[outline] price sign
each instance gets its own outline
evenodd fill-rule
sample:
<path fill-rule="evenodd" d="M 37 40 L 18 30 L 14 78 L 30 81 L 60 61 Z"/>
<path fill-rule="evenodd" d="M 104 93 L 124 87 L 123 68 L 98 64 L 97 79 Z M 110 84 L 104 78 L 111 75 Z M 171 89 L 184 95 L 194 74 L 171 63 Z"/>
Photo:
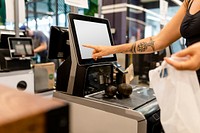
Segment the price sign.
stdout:
<path fill-rule="evenodd" d="M 65 3 L 71 6 L 84 8 L 88 8 L 88 0 L 65 0 Z"/>

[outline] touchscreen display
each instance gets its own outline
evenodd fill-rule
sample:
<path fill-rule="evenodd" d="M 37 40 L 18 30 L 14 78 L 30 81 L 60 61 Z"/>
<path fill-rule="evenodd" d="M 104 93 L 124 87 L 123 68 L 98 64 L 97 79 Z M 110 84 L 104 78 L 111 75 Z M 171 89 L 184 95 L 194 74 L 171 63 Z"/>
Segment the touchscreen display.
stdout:
<path fill-rule="evenodd" d="M 27 57 L 34 56 L 32 44 L 32 39 L 30 38 L 18 38 L 12 37 L 14 38 L 8 38 L 9 42 L 9 46 L 11 57 Z"/>
<path fill-rule="evenodd" d="M 14 47 L 14 55 L 25 55 L 26 54 L 25 50 L 24 45 L 19 43 L 19 45 L 17 41 L 13 41 Z"/>
<path fill-rule="evenodd" d="M 95 64 L 101 63 L 110 62 L 116 61 L 116 56 L 117 55 L 113 54 L 107 56 L 103 56 L 102 58 L 96 60 L 92 59 L 92 55 L 93 49 L 84 47 L 82 46 L 83 44 L 98 45 L 102 45 L 109 46 L 113 45 L 113 41 L 112 36 L 110 29 L 109 21 L 107 19 L 97 18 L 94 17 L 81 15 L 77 14 L 70 13 L 68 14 L 69 22 L 69 32 L 72 36 L 72 40 L 74 41 L 71 41 L 75 47 L 74 48 L 76 49 L 74 49 L 78 59 L 78 63 L 81 65 L 89 65 L 94 63 Z"/>
<path fill-rule="evenodd" d="M 87 48 L 82 46 L 82 44 L 102 45 L 112 46 L 111 45 L 110 38 L 108 33 L 107 26 L 106 24 L 94 22 L 80 20 L 76 20 L 75 18 L 74 22 L 76 33 L 80 50 L 81 56 L 82 59 L 86 59 L 91 58 L 93 49 Z M 113 55 L 108 55 L 110 56 L 104 56 L 107 57 L 113 57 Z"/>

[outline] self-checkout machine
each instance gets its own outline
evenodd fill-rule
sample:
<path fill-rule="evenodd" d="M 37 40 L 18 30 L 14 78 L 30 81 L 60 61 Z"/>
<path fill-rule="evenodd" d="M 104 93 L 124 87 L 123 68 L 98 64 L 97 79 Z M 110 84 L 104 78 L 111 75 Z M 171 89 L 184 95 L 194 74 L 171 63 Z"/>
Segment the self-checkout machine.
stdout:
<path fill-rule="evenodd" d="M 103 133 L 119 133 L 123 132 L 130 133 L 154 133 L 162 131 L 159 119 L 159 108 L 152 89 L 145 87 L 134 86 L 131 95 L 125 98 L 112 97 L 112 98 L 105 97 L 104 92 L 105 88 L 118 82 L 115 78 L 115 74 L 114 70 L 118 69 L 118 73 L 120 73 L 120 68 L 116 67 L 116 57 L 114 54 L 103 57 L 97 60 L 93 60 L 91 57 L 92 53 L 92 49 L 83 47 L 82 44 L 88 44 L 99 45 L 97 44 L 113 45 L 112 37 L 108 20 L 86 16 L 71 13 L 68 15 L 69 21 L 69 35 L 70 55 L 60 66 L 57 71 L 56 91 L 54 92 L 53 96 L 67 101 L 70 103 L 70 129 L 72 133 Z"/>
<path fill-rule="evenodd" d="M 34 56 L 33 45 L 32 38 L 28 37 L 8 37 L 12 34 L 5 34 L 5 31 L 4 34 L 1 34 L 0 35 L 5 37 L 7 41 L 2 41 L 5 39 L 1 38 L 1 42 L 0 46 L 5 46 L 4 49 L 0 49 L 1 53 L 0 64 L 0 84 L 3 84 L 21 91 L 28 92 L 34 94 L 45 96 L 52 97 L 53 92 L 54 80 L 53 78 L 49 79 L 49 74 L 48 70 L 51 70 L 52 67 L 51 67 L 47 69 L 46 66 L 52 66 L 53 64 L 52 62 L 40 64 L 34 64 L 32 60 Z M 51 73 L 54 74 L 54 70 L 52 70 Z"/>
<path fill-rule="evenodd" d="M 33 48 L 32 39 L 25 36 L 24 31 L 19 30 L 19 23 L 20 19 L 22 22 L 22 18 L 23 14 L 20 18 L 21 13 L 18 11 L 22 11 L 24 10 L 19 10 L 19 6 L 23 6 L 23 4 L 20 4 L 19 0 L 16 0 L 12 3 L 7 5 L 14 9 L 14 13 L 13 17 L 15 25 L 15 30 L 0 30 L 0 84 L 3 84 L 12 88 L 15 88 L 21 91 L 23 91 L 44 96 L 51 97 L 53 92 L 48 92 L 47 91 L 51 90 L 52 91 L 52 88 L 47 88 L 49 87 L 47 77 L 48 77 L 47 72 L 42 69 L 43 70 L 39 80 L 43 83 L 41 84 L 35 83 L 38 78 L 36 75 L 32 66 L 32 59 L 31 59 L 34 55 Z"/>
<path fill-rule="evenodd" d="M 3 44 L 7 46 L 5 46 L 6 48 L 5 49 L 1 49 L 0 58 L 0 67 L 1 65 L 0 72 L 0 83 L 9 86 L 13 88 L 17 88 L 20 90 L 26 91 L 32 93 L 34 92 L 34 85 L 33 72 L 31 68 L 30 61 L 31 60 L 24 57 L 22 56 L 24 56 L 26 52 L 29 54 L 31 47 L 30 49 L 31 43 L 32 43 L 30 39 L 26 39 L 24 40 L 18 37 L 20 37 L 21 36 L 20 31 L 18 27 L 19 23 L 19 1 L 15 0 L 12 5 L 9 6 L 14 7 L 14 14 L 15 30 L 13 35 L 19 39 L 19 40 L 12 39 L 8 40 L 8 38 L 4 36 L 5 41 L 3 43 L 2 40 L 3 40 L 2 35 L 2 29 L 1 32 L 1 48 Z M 9 40 L 10 46 L 9 48 L 7 44 Z M 25 52 L 25 49 L 29 50 Z M 8 35 L 7 32 L 6 35 Z"/>
<path fill-rule="evenodd" d="M 33 71 L 31 68 L 31 56 L 33 56 L 34 55 L 32 47 L 32 40 L 31 38 L 23 37 L 6 37 L 7 40 L 7 44 L 5 44 L 6 42 L 2 41 L 1 44 L 1 46 L 6 45 L 8 45 L 9 48 L 0 49 L 1 53 L 0 64 L 1 68 L 0 69 L 0 84 L 3 84 L 10 87 L 15 88 L 21 91 L 29 92 L 30 93 L 34 93 L 34 76 Z M 2 37 L 3 33 L 2 31 L 1 34 Z M 4 34 L 5 35 L 11 35 L 9 34 Z"/>

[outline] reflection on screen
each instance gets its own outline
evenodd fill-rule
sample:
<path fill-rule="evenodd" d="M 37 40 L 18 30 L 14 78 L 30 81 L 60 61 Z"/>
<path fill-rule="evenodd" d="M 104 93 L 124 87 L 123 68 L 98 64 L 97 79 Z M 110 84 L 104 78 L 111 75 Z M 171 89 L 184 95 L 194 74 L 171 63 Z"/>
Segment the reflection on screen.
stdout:
<path fill-rule="evenodd" d="M 18 55 L 25 55 L 26 53 L 24 47 L 24 45 L 22 44 L 16 44 L 15 47 L 15 53 L 13 54 Z"/>
<path fill-rule="evenodd" d="M 30 41 L 32 40 L 22 40 L 24 39 L 19 40 L 15 39 L 17 40 L 12 40 L 12 38 L 10 42 L 11 48 L 13 50 L 12 55 L 12 57 L 24 57 L 33 56 L 33 49 Z"/>
<path fill-rule="evenodd" d="M 25 44 L 25 48 L 28 55 L 31 55 L 32 53 L 32 46 L 29 44 Z"/>
<path fill-rule="evenodd" d="M 98 23 L 86 21 L 78 20 L 74 20 L 74 23 L 76 32 L 79 45 L 81 56 L 82 59 L 87 59 L 92 57 L 92 53 L 93 49 L 87 48 L 82 46 L 82 44 L 100 45 L 111 46 L 111 43 L 107 27 L 107 25 L 102 23 Z M 109 56 L 104 56 L 107 57 L 113 57 L 113 55 L 107 55 Z"/>

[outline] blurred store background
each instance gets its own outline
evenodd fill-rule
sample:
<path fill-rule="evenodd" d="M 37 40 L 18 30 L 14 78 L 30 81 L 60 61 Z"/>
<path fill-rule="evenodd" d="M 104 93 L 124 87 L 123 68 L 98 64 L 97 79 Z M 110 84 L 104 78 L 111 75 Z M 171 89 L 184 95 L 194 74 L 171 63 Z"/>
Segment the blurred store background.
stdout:
<path fill-rule="evenodd" d="M 150 36 L 155 35 L 160 31 L 163 26 L 165 22 L 168 22 L 179 8 L 182 2 L 178 0 L 167 0 L 167 5 L 162 6 L 161 2 L 164 0 L 88 0 L 89 9 L 78 8 L 78 13 L 81 14 L 93 16 L 100 16 L 109 19 L 111 26 L 114 40 L 115 44 L 119 44 L 129 42 L 133 42 L 138 39 Z M 47 37 L 49 37 L 50 27 L 53 26 L 68 27 L 67 17 L 67 13 L 71 12 L 70 6 L 66 4 L 64 0 L 25 0 L 25 21 L 19 23 L 19 27 L 26 24 L 30 29 L 43 31 Z M 119 60 L 122 60 L 121 65 L 126 68 L 133 63 L 134 65 L 134 74 L 139 76 L 140 80 L 148 81 L 148 71 L 156 66 L 156 63 L 163 59 L 163 57 L 167 54 L 166 50 L 147 55 L 125 55 L 125 57 L 119 57 Z M 14 22 L 10 22 L 6 20 L 5 0 L 0 0 L 0 28 L 5 29 L 14 30 L 15 24 Z M 172 50 L 176 51 L 180 49 L 184 43 L 184 39 L 182 39 L 174 43 L 169 50 Z M 167 9 L 161 12 L 165 8 Z"/>

